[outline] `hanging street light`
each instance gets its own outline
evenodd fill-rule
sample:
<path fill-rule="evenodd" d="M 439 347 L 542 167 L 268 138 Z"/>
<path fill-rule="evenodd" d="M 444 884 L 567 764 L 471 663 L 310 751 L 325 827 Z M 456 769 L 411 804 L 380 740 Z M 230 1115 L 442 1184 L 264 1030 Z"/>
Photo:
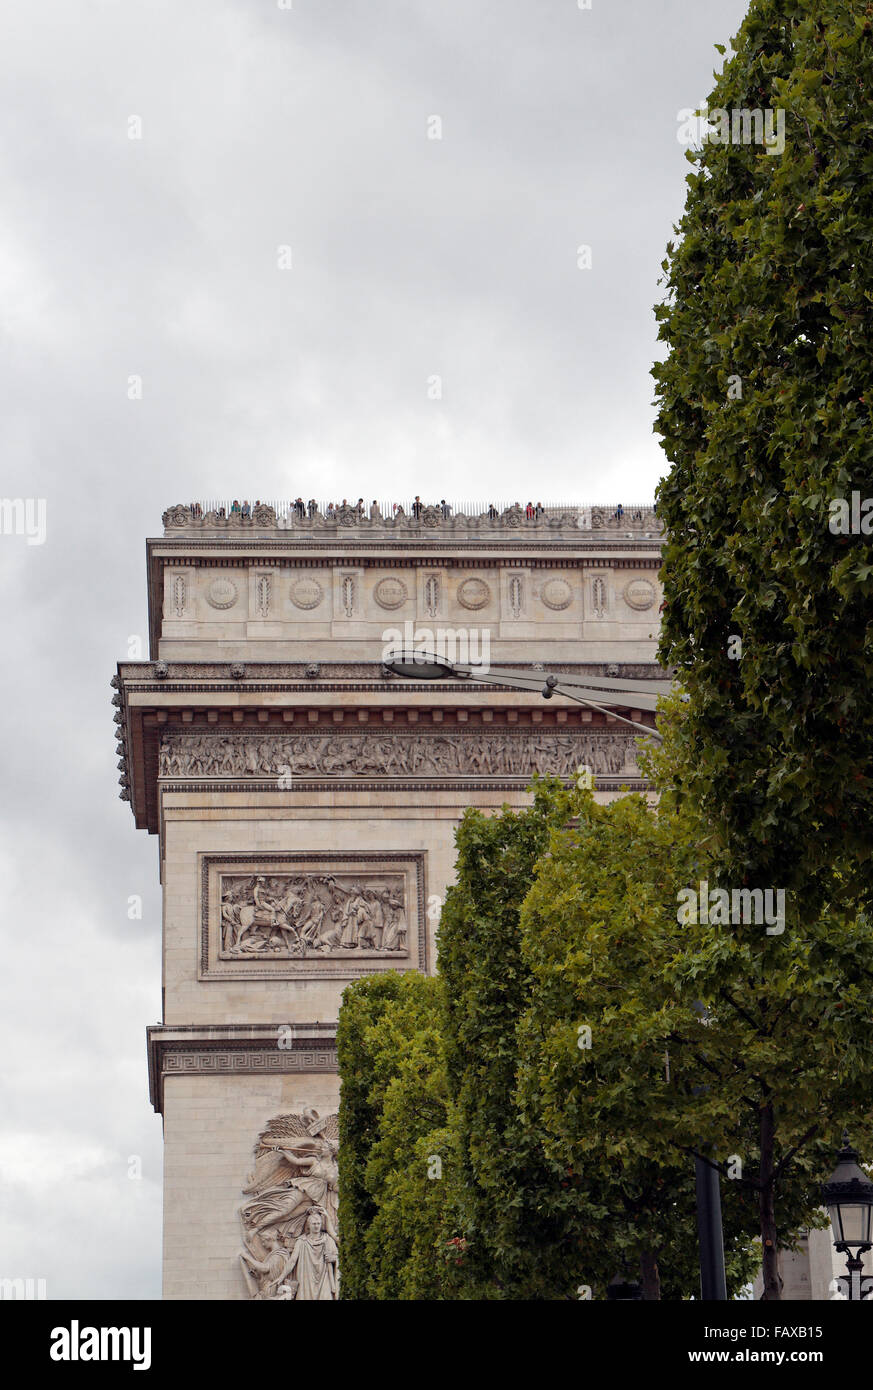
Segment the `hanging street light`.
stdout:
<path fill-rule="evenodd" d="M 390 652 L 382 664 L 397 675 L 407 679 L 430 680 L 460 679 L 493 686 L 503 686 L 526 692 L 540 692 L 546 700 L 558 695 L 605 714 L 657 740 L 662 739 L 657 729 L 616 713 L 616 708 L 656 712 L 658 697 L 671 691 L 672 683 L 668 680 L 637 681 L 615 678 L 548 674 L 522 669 L 501 669 L 457 663 L 430 652 L 420 651 L 416 648 Z"/>

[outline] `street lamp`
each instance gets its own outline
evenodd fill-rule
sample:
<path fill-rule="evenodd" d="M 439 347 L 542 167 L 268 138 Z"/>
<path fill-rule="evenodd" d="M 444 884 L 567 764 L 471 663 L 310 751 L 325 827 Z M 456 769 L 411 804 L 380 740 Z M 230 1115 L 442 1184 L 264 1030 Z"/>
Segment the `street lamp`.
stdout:
<path fill-rule="evenodd" d="M 827 1207 L 831 1224 L 835 1248 L 847 1256 L 847 1275 L 839 1277 L 836 1281 L 849 1300 L 860 1301 L 873 1295 L 873 1277 L 862 1275 L 863 1264 L 862 1255 L 873 1247 L 873 1183 L 858 1164 L 858 1153 L 850 1146 L 848 1134 L 844 1130 L 842 1148 L 838 1151 L 836 1168 L 821 1188 L 821 1199 Z"/>
<path fill-rule="evenodd" d="M 656 712 L 658 698 L 673 688 L 669 679 L 642 682 L 622 679 L 540 673 L 535 674 L 523 669 L 495 671 L 487 666 L 474 666 L 452 662 L 434 653 L 412 649 L 402 649 L 388 654 L 382 663 L 392 672 L 407 679 L 440 680 L 451 678 L 473 681 L 480 684 L 497 685 L 528 692 L 539 691 L 546 700 L 557 694 L 605 714 L 655 739 L 662 738 L 656 729 L 615 713 L 615 707 Z"/>

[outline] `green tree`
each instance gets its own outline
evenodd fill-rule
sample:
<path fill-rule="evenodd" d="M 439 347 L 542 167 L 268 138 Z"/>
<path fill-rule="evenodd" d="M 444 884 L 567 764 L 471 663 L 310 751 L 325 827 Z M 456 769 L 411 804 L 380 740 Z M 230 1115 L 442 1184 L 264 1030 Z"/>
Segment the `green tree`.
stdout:
<path fill-rule="evenodd" d="M 869 718 L 873 663 L 873 571 L 869 535 L 834 534 L 828 525 L 834 499 L 873 496 L 873 372 L 873 7 L 862 0 L 753 0 L 709 101 L 710 111 L 724 110 L 739 135 L 754 111 L 784 113 L 784 143 L 710 139 L 692 152 L 686 206 L 664 264 L 667 293 L 657 312 L 668 356 L 656 366 L 657 429 L 672 467 L 658 489 L 657 507 L 666 529 L 661 660 L 677 671 L 688 696 L 681 760 L 673 770 L 677 793 L 702 812 L 707 847 L 719 882 L 791 889 L 793 919 L 814 922 L 824 901 L 869 904 L 873 806 L 873 720 Z"/>
<path fill-rule="evenodd" d="M 670 774 L 682 750 L 683 703 L 674 698 L 662 716 L 663 744 L 646 763 L 656 782 L 667 788 L 657 809 L 640 798 L 625 798 L 604 807 L 583 799 L 575 827 L 553 834 L 550 858 L 543 862 L 522 914 L 523 951 L 535 981 L 524 1024 L 520 1091 L 531 1123 L 546 1132 L 546 1150 L 604 1187 L 603 1207 L 638 1216 L 638 1239 L 624 1242 L 641 1258 L 651 1237 L 661 1265 L 680 1271 L 683 1236 L 678 1225 L 641 1220 L 635 1210 L 658 1168 L 666 1180 L 679 1152 L 691 1154 L 710 1142 L 729 1176 L 740 1160 L 742 1180 L 724 1184 L 728 1248 L 736 1252 L 735 1273 L 741 1276 L 749 1238 L 757 1231 L 762 1243 L 766 1298 L 779 1298 L 777 1251 L 792 1245 L 799 1227 L 819 1224 L 817 1185 L 828 1169 L 837 1135 L 845 1123 L 867 1140 L 873 1096 L 873 1049 L 866 1020 L 873 932 L 867 919 L 826 902 L 815 922 L 768 933 L 766 923 L 715 921 L 679 912 L 680 897 L 707 877 L 700 822 L 669 790 Z M 578 1029 L 591 1027 L 591 1050 L 578 1048 Z"/>
<path fill-rule="evenodd" d="M 517 1055 L 516 1028 L 529 996 L 530 974 L 521 956 L 519 913 L 540 855 L 546 850 L 551 829 L 567 820 L 572 800 L 558 780 L 535 782 L 533 805 L 517 812 L 506 807 L 496 816 L 468 809 L 457 831 L 456 883 L 449 889 L 439 930 L 439 969 L 446 991 L 445 1043 L 449 1090 L 457 1124 L 459 1171 L 453 1188 L 454 1226 L 465 1242 L 466 1296 L 483 1299 L 575 1298 L 583 1262 L 578 1243 L 578 1185 L 562 1163 L 547 1158 L 537 1133 L 528 1126 L 514 1104 Z"/>
<path fill-rule="evenodd" d="M 457 1286 L 455 1249 L 444 1232 L 447 1184 L 454 1169 L 441 1031 L 442 1016 L 441 981 L 414 973 L 385 972 L 356 982 L 346 989 L 340 1013 L 338 1049 L 342 1085 L 340 1109 L 340 1225 L 343 1299 L 440 1299 Z"/>
<path fill-rule="evenodd" d="M 554 831 L 521 913 L 522 951 L 534 983 L 519 1028 L 518 1104 L 530 1128 L 541 1134 L 547 1155 L 577 1174 L 580 1194 L 579 1233 L 585 1256 L 584 1280 L 601 1294 L 617 1270 L 640 1270 L 645 1298 L 688 1298 L 698 1290 L 693 1152 L 702 1148 L 712 1127 L 713 1095 L 694 1091 L 713 1079 L 694 1054 L 702 1031 L 693 993 L 678 991 L 671 967 L 686 943 L 677 921 L 677 885 L 690 877 L 695 854 L 686 823 L 676 816 L 661 816 L 640 797 L 626 797 L 601 807 L 590 794 L 579 798 L 571 827 Z M 759 1260 L 751 1243 L 756 1230 L 754 1199 L 743 1185 L 725 1184 L 723 1203 L 728 1289 L 736 1294 L 750 1279 Z"/>
<path fill-rule="evenodd" d="M 338 1070 L 341 1078 L 341 1097 L 338 1115 L 339 1133 L 339 1220 L 342 1255 L 341 1298 L 366 1299 L 368 1275 L 365 1247 L 366 1232 L 376 1213 L 376 1205 L 366 1183 L 366 1166 L 372 1146 L 378 1137 L 381 1111 L 378 1098 L 371 1095 L 375 1079 L 373 1059 L 365 1045 L 367 1031 L 384 1013 L 390 1002 L 398 998 L 402 987 L 400 975 L 392 971 L 377 974 L 352 984 L 345 989 L 339 1016 L 337 1035 Z"/>

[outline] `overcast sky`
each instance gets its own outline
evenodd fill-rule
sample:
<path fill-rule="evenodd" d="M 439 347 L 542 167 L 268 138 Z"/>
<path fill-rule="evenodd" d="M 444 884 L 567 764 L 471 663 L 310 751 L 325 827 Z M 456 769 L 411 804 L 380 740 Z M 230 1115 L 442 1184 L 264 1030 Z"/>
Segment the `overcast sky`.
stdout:
<path fill-rule="evenodd" d="M 0 32 L 0 425 L 3 496 L 46 499 L 46 543 L 0 534 L 4 614 L 2 692 L 5 721 L 0 869 L 4 968 L 0 977 L 0 1276 L 46 1278 L 48 1297 L 159 1297 L 161 1124 L 148 1105 L 145 1026 L 160 1019 L 160 906 L 156 839 L 138 831 L 118 793 L 109 680 L 132 635 L 146 635 L 145 536 L 159 534 L 163 508 L 199 496 L 436 499 L 649 502 L 664 465 L 652 428 L 653 307 L 665 244 L 684 203 L 685 164 L 676 113 L 708 96 L 719 43 L 739 29 L 744 0 L 591 0 L 432 0 L 232 0 L 47 2 L 5 5 Z M 130 895 L 143 897 L 143 920 L 127 920 Z M 591 246 L 591 269 L 577 268 L 579 246 Z M 127 1177 L 132 1155 L 142 1158 L 142 1178 Z M 142 399 L 127 398 L 132 376 L 141 377 Z"/>

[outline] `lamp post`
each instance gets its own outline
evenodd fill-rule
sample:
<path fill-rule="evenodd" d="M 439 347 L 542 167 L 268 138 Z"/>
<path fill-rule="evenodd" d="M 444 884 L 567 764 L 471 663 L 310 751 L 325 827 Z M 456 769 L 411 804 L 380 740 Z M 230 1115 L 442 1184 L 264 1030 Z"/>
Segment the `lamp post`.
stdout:
<path fill-rule="evenodd" d="M 859 1165 L 857 1152 L 850 1146 L 848 1134 L 844 1130 L 842 1147 L 837 1154 L 837 1166 L 821 1188 L 822 1201 L 828 1208 L 835 1248 L 847 1256 L 847 1274 L 836 1279 L 837 1283 L 849 1301 L 859 1301 L 869 1298 L 873 1292 L 873 1276 L 863 1276 L 863 1254 L 873 1246 L 873 1183 Z"/>
<path fill-rule="evenodd" d="M 402 649 L 389 654 L 382 664 L 396 674 L 409 679 L 428 680 L 460 679 L 482 684 L 502 686 L 526 692 L 540 692 L 546 700 L 557 694 L 605 714 L 655 739 L 662 738 L 656 729 L 614 712 L 616 707 L 656 712 L 658 697 L 672 689 L 669 679 L 643 682 L 622 679 L 540 673 L 534 674 L 524 669 L 494 670 L 490 668 L 451 662 L 436 654 L 415 649 Z"/>

